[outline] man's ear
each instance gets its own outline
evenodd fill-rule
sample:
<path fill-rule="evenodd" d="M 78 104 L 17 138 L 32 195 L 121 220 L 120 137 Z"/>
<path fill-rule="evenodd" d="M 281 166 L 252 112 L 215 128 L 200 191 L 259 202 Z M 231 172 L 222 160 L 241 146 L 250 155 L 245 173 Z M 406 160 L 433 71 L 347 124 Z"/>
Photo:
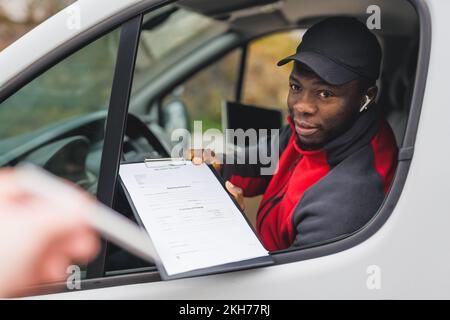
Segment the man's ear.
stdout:
<path fill-rule="evenodd" d="M 368 96 L 372 103 L 373 102 L 374 102 L 377 96 L 378 92 L 378 88 L 377 86 L 373 86 L 371 87 L 366 91 L 366 95 Z"/>
<path fill-rule="evenodd" d="M 377 95 L 378 89 L 376 86 L 371 86 L 373 87 L 368 88 L 366 92 L 363 96 L 363 100 L 361 105 L 362 105 L 359 110 L 360 113 L 366 110 L 367 110 L 368 106 L 370 106 L 375 100 Z"/>

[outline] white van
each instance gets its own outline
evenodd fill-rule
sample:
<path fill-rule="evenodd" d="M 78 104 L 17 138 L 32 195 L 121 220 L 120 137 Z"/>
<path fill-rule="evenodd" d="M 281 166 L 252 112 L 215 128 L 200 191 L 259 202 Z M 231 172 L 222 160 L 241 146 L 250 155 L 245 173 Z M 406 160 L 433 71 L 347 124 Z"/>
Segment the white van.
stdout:
<path fill-rule="evenodd" d="M 276 264 L 272 266 L 162 282 L 155 267 L 104 241 L 99 258 L 82 268 L 81 289 L 58 286 L 60 292 L 43 297 L 57 299 L 345 299 L 450 298 L 450 259 L 445 256 L 450 243 L 450 202 L 446 200 L 450 189 L 450 167 L 446 170 L 450 152 L 445 146 L 450 136 L 450 109 L 446 105 L 446 75 L 450 70 L 450 50 L 446 26 L 450 5 L 448 1 L 426 0 L 235 0 L 219 1 L 197 0 L 79 0 L 49 19 L 0 53 L 0 166 L 12 166 L 25 162 L 32 162 L 79 185 L 109 206 L 133 220 L 130 207 L 117 180 L 118 167 L 122 161 L 168 156 L 172 145 L 170 134 L 174 127 L 190 128 L 191 120 L 201 119 L 211 127 L 220 126 L 223 100 L 269 107 L 285 112 L 286 69 L 277 69 L 276 62 L 294 50 L 304 30 L 322 18 L 339 15 L 353 16 L 364 22 L 375 18 L 382 19 L 372 26 L 384 50 L 378 101 L 394 131 L 399 149 L 399 162 L 392 186 L 382 206 L 372 220 L 360 230 L 329 242 L 301 249 L 271 252 Z M 39 293 L 52 293 L 56 284 L 41 287 Z M 248 199 L 249 219 L 258 199 Z"/>

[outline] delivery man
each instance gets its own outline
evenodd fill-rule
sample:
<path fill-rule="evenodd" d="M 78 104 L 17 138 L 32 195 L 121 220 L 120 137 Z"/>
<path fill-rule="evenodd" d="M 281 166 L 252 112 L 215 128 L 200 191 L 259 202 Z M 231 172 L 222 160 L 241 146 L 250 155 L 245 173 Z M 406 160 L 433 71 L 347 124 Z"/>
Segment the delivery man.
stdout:
<path fill-rule="evenodd" d="M 390 187 L 397 163 L 397 148 L 392 130 L 381 114 L 380 109 L 375 103 L 377 92 L 376 81 L 379 76 L 381 57 L 381 48 L 374 34 L 369 31 L 364 24 L 353 18 L 343 17 L 327 18 L 313 26 L 305 33 L 295 54 L 280 61 L 279 66 L 293 61 L 293 67 L 289 80 L 288 111 L 288 124 L 280 132 L 280 156 L 276 172 L 271 176 L 261 176 L 258 165 L 245 165 L 225 164 L 220 166 L 220 172 L 227 181 L 227 188 L 242 205 L 243 196 L 249 197 L 264 194 L 258 210 L 256 227 L 263 244 L 270 251 L 315 245 L 345 236 L 363 227 L 376 213 Z M 193 163 L 211 160 L 210 153 L 206 152 L 202 156 L 194 156 Z"/>

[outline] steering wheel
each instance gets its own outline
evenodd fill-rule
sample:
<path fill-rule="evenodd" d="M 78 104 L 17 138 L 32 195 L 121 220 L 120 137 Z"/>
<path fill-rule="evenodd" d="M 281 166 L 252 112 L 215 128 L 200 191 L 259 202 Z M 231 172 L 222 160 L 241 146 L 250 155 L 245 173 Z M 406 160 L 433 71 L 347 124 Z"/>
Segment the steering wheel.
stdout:
<path fill-rule="evenodd" d="M 162 132 L 158 132 L 154 129 L 150 127 L 137 116 L 129 112 L 127 119 L 123 150 L 124 150 L 124 156 L 129 159 L 125 160 L 144 160 L 144 158 L 148 158 L 169 157 L 170 155 L 169 151 L 170 147 L 163 141 Z"/>
<path fill-rule="evenodd" d="M 26 163 L 31 163 L 43 168 L 56 175 L 71 181 L 92 194 L 95 193 L 97 185 L 97 176 L 87 168 L 86 162 L 90 149 L 90 142 L 88 138 L 81 135 L 61 139 L 46 145 L 32 152 L 22 159 L 21 162 Z"/>

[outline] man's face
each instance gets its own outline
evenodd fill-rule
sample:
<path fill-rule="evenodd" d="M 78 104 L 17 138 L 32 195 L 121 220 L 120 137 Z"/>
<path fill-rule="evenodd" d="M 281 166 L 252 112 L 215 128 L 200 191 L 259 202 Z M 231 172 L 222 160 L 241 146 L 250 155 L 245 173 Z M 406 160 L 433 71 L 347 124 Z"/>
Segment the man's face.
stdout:
<path fill-rule="evenodd" d="M 349 129 L 358 116 L 361 105 L 362 98 L 362 94 L 357 80 L 338 86 L 331 85 L 327 83 L 306 67 L 295 63 L 289 81 L 290 88 L 288 98 L 288 102 L 289 114 L 294 122 L 297 135 L 298 135 L 300 147 L 306 150 L 312 150 L 321 148 L 325 144 Z"/>

